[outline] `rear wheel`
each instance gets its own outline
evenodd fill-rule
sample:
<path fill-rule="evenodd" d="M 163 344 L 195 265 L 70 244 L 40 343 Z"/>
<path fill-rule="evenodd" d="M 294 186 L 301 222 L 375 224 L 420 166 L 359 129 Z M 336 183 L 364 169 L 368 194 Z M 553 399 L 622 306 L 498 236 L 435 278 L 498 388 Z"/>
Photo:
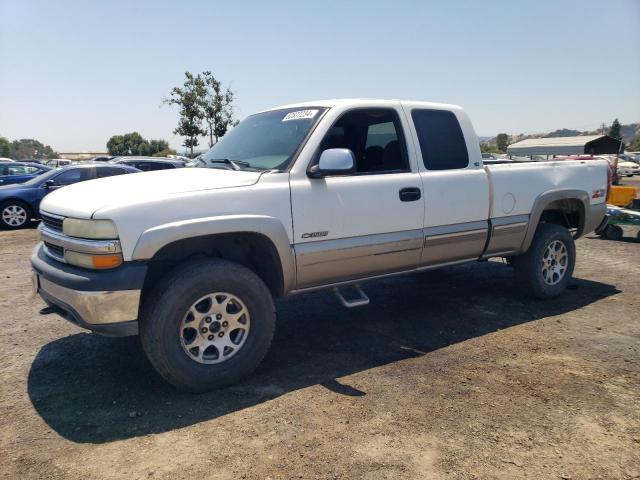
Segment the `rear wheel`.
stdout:
<path fill-rule="evenodd" d="M 514 258 L 514 270 L 518 286 L 527 294 L 533 297 L 543 299 L 555 297 L 564 291 L 572 275 L 575 263 L 575 243 L 568 230 L 560 225 L 543 223 L 539 225 L 529 250 L 524 254 Z"/>
<path fill-rule="evenodd" d="M 162 377 L 178 389 L 195 392 L 203 392 L 235 383 L 251 373 L 259 364 L 269 349 L 275 328 L 275 309 L 269 290 L 259 277 L 249 269 L 232 262 L 216 259 L 208 259 L 190 262 L 176 269 L 164 278 L 145 302 L 140 322 L 141 341 L 147 357 Z"/>
<path fill-rule="evenodd" d="M 0 224 L 5 228 L 12 229 L 16 229 L 24 227 L 28 223 L 31 218 L 31 212 L 29 207 L 22 202 L 15 200 L 10 200 L 0 205 Z"/>

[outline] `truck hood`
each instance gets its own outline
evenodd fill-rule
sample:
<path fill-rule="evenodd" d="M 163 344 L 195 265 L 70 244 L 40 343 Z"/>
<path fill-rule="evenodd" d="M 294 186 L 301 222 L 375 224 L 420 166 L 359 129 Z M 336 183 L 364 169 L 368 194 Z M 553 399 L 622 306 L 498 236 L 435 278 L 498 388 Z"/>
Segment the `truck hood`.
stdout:
<path fill-rule="evenodd" d="M 97 210 L 110 207 L 135 204 L 159 198 L 193 192 L 255 185 L 263 172 L 238 171 L 203 168 L 182 168 L 175 169 L 122 175 L 87 181 L 61 188 L 47 195 L 41 203 L 41 210 L 60 215 L 81 218 L 90 218 Z"/>

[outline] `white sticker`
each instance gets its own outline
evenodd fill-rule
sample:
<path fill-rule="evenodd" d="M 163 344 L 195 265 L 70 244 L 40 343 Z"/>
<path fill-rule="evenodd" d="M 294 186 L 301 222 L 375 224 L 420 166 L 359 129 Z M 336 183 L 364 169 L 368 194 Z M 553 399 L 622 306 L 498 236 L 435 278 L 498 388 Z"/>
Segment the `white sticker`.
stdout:
<path fill-rule="evenodd" d="M 288 113 L 282 120 L 283 122 L 293 120 L 310 119 L 314 117 L 318 112 L 318 110 L 313 109 L 309 110 L 302 110 Z"/>

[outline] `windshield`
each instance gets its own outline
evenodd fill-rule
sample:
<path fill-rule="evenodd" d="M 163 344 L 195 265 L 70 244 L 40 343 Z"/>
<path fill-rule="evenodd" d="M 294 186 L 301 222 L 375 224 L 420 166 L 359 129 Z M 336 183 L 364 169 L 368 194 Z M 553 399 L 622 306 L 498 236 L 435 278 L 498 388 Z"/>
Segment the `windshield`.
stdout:
<path fill-rule="evenodd" d="M 204 166 L 210 168 L 249 169 L 266 170 L 277 169 L 282 170 L 287 168 L 299 146 L 326 109 L 319 107 L 300 107 L 269 111 L 257 114 L 248 117 L 230 131 L 215 145 L 206 153 L 198 157 L 197 166 Z"/>
<path fill-rule="evenodd" d="M 34 185 L 38 185 L 45 181 L 46 181 L 57 175 L 61 170 L 61 168 L 56 168 L 56 169 L 45 171 L 47 172 L 33 178 L 26 182 L 22 183 L 22 185 L 27 185 L 31 186 Z"/>

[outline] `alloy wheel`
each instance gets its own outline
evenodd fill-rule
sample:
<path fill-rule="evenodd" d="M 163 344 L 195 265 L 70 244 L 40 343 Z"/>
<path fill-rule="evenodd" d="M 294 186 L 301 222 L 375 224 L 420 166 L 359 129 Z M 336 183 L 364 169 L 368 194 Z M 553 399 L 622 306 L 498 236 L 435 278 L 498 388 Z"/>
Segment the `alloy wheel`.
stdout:
<path fill-rule="evenodd" d="M 235 356 L 240 350 L 247 339 L 250 327 L 250 316 L 246 305 L 235 295 L 223 292 L 215 292 L 200 298 L 191 306 L 181 321 L 179 332 L 181 346 L 186 354 L 194 361 L 205 364 L 215 364 L 223 362 Z"/>
<path fill-rule="evenodd" d="M 542 277 L 546 284 L 551 285 L 555 285 L 563 279 L 567 270 L 569 260 L 569 256 L 567 248 L 563 242 L 559 240 L 555 240 L 546 247 L 541 263 L 542 273 Z"/>
<path fill-rule="evenodd" d="M 22 225 L 27 222 L 28 218 L 27 212 L 25 208 L 19 205 L 11 204 L 13 205 L 7 205 L 2 211 L 2 218 L 5 224 L 12 227 L 18 227 Z"/>

